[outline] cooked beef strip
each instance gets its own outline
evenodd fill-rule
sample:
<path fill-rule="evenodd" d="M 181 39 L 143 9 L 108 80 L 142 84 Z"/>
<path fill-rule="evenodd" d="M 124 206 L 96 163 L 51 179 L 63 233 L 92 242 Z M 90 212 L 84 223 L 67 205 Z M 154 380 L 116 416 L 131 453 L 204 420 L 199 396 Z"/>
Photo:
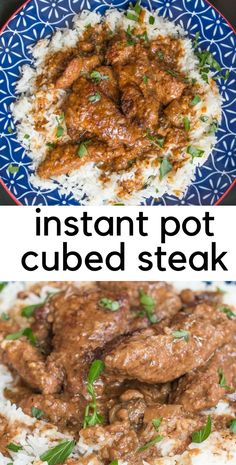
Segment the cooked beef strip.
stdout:
<path fill-rule="evenodd" d="M 17 372 L 32 388 L 40 390 L 46 394 L 55 393 L 59 391 L 63 378 L 63 373 L 62 368 L 58 367 L 57 363 L 51 360 L 47 364 L 44 357 L 37 348 L 33 346 L 23 337 L 22 339 L 2 342 L 1 346 L 3 351 L 3 359 L 4 363 Z"/>
<path fill-rule="evenodd" d="M 73 58 L 69 63 L 61 76 L 57 80 L 55 86 L 59 88 L 65 89 L 71 87 L 74 82 L 83 74 L 91 71 L 100 64 L 100 58 L 96 55 L 85 57 L 81 57 Z"/>
<path fill-rule="evenodd" d="M 140 291 L 142 291 L 149 296 L 154 300 L 155 307 L 154 311 L 158 321 L 164 320 L 165 319 L 169 320 L 181 309 L 182 305 L 181 299 L 171 285 L 163 282 L 141 282 L 115 282 L 111 283 L 107 282 L 99 282 L 98 285 L 103 289 L 113 289 L 115 290 L 122 289 L 128 293 L 131 308 L 135 309 L 139 309 L 142 307 L 140 301 Z"/>
<path fill-rule="evenodd" d="M 236 390 L 236 348 L 235 344 L 228 344 L 217 350 L 207 363 L 201 367 L 188 373 L 178 381 L 176 389 L 172 391 L 171 401 L 178 404 L 182 404 L 186 411 L 196 411 L 201 410 L 215 406 L 225 395 Z M 222 374 L 225 378 L 225 382 L 222 383 Z"/>
<path fill-rule="evenodd" d="M 191 370 L 198 367 L 208 360 L 215 350 L 231 339 L 234 331 L 234 326 L 226 315 L 206 304 L 201 304 L 195 307 L 192 314 L 178 314 L 177 323 L 169 328 L 166 328 L 165 333 L 161 334 L 156 334 L 155 325 L 151 329 L 147 329 L 128 337 L 114 348 L 111 352 L 106 355 L 104 359 L 107 372 L 126 378 L 135 378 L 141 381 L 151 383 L 161 383 L 173 380 L 181 376 Z M 172 332 L 182 330 L 188 331 L 189 335 L 189 341 L 185 341 L 184 338 L 176 339 L 172 334 Z"/>

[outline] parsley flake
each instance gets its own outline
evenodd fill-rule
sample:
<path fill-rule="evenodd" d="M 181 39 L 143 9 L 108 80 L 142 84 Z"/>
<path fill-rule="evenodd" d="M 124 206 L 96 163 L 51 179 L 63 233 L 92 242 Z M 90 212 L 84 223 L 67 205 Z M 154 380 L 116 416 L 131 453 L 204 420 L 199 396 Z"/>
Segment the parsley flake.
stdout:
<path fill-rule="evenodd" d="M 166 157 L 162 159 L 160 166 L 160 180 L 161 180 L 171 171 L 172 171 L 173 166 L 169 161 L 167 157 Z"/>
<path fill-rule="evenodd" d="M 91 103 L 95 103 L 101 100 L 101 94 L 97 92 L 96 93 L 89 96 L 88 99 Z"/>
<path fill-rule="evenodd" d="M 189 332 L 187 330 L 179 329 L 181 330 L 177 330 L 172 332 L 172 336 L 176 339 L 184 339 L 187 343 L 189 340 Z"/>
<path fill-rule="evenodd" d="M 192 433 L 192 442 L 197 443 L 201 443 L 207 439 L 211 433 L 212 427 L 212 421 L 210 416 L 208 416 L 207 422 L 205 426 L 203 428 L 196 432 Z"/>
<path fill-rule="evenodd" d="M 72 452 L 76 444 L 73 440 L 71 441 L 67 440 L 62 442 L 61 443 L 45 452 L 40 456 L 40 460 L 41 460 L 48 463 L 48 465 L 54 465 L 63 464 Z"/>
<path fill-rule="evenodd" d="M 99 306 L 109 310 L 114 311 L 112 312 L 119 310 L 120 306 L 119 302 L 111 299 L 106 298 L 102 298 L 99 302 Z"/>

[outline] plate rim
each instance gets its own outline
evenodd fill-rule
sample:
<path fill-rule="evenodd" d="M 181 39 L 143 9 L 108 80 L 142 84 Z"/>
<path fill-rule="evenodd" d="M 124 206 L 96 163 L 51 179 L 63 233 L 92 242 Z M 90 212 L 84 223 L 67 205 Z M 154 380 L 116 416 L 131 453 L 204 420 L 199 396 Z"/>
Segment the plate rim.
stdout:
<path fill-rule="evenodd" d="M 8 25 L 15 16 L 32 0 L 26 0 L 20 7 L 16 9 L 0 29 L 0 36 L 4 31 Z M 24 206 L 9 189 L 0 176 L 0 184 L 9 196 L 16 204 L 17 205 Z M 203 0 L 207 3 L 221 16 L 232 30 L 236 36 L 236 30 L 226 17 L 208 0 Z M 216 206 L 220 204 L 222 200 L 226 197 L 236 184 L 236 177 L 228 188 L 216 202 L 215 202 L 213 206 Z"/>

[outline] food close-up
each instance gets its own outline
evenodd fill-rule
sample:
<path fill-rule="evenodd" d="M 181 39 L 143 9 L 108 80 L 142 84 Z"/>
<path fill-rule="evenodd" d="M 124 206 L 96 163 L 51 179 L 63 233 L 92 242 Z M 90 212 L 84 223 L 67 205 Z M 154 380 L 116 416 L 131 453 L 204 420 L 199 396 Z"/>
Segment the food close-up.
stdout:
<path fill-rule="evenodd" d="M 236 288 L 234 284 L 217 283 L 115 282 L 81 283 L 57 282 L 39 283 L 1 283 L 0 306 L 1 317 L 0 324 L 1 391 L 0 396 L 0 465 L 39 465 L 44 463 L 74 465 L 150 465 L 234 465 L 236 460 L 236 415 L 235 411 L 236 371 L 236 309 Z"/>
<path fill-rule="evenodd" d="M 165 204 L 214 205 L 231 187 L 236 175 L 235 165 L 235 124 L 233 115 L 235 111 L 234 86 L 235 80 L 234 59 L 231 51 L 235 46 L 235 34 L 223 17 L 207 2 L 182 1 L 143 3 L 122 2 L 122 7 L 114 1 L 109 6 L 99 2 L 86 2 L 61 0 L 59 5 L 45 6 L 45 0 L 30 0 L 1 33 L 5 49 L 12 30 L 19 41 L 9 45 L 14 54 L 0 57 L 0 63 L 4 72 L 0 127 L 3 148 L 0 154 L 0 174 L 3 182 L 17 202 L 24 204 L 63 205 L 116 205 Z M 210 27 L 212 17 L 217 27 Z M 12 67 L 18 69 L 12 75 Z"/>

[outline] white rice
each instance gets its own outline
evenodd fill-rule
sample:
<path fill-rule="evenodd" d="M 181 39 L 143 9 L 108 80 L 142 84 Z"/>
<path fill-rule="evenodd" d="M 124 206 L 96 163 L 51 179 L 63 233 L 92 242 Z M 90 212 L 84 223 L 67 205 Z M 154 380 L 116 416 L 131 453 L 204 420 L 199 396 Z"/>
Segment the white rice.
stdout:
<path fill-rule="evenodd" d="M 11 459 L 0 454 L 0 465 L 8 465 L 10 461 L 15 465 L 43 465 L 39 455 L 63 440 L 72 439 L 69 433 L 65 434 L 60 433 L 55 426 L 33 418 L 23 413 L 23 411 L 4 397 L 4 389 L 12 384 L 12 375 L 5 366 L 0 365 L 0 414 L 6 418 L 10 426 L 14 427 L 15 435 L 10 441 L 22 445 L 23 449 L 16 453 L 9 451 Z M 152 460 L 152 465 L 236 465 L 236 435 L 228 431 L 215 432 L 210 435 L 208 439 L 200 444 L 191 443 L 183 454 L 172 456 L 171 451 L 175 444 L 173 439 L 165 438 L 156 446 L 163 456 L 163 458 Z M 34 293 L 31 283 L 9 283 L 0 294 L 0 313 L 25 306 L 43 301 L 49 293 L 58 291 L 51 283 L 42 285 L 40 292 Z M 236 306 L 236 285 L 228 285 L 221 283 L 212 283 L 211 287 L 204 283 L 178 282 L 172 284 L 179 289 L 188 287 L 194 290 L 207 289 L 215 290 L 218 286 L 225 291 L 224 302 Z M 97 444 L 86 444 L 81 436 L 71 456 L 77 458 L 79 462 L 75 465 L 81 464 L 79 458 L 96 452 L 104 443 L 106 439 L 103 435 Z M 229 405 L 225 400 L 219 402 L 215 408 L 202 413 L 207 414 L 222 415 L 231 413 Z M 27 299 L 15 297 L 19 291 L 27 291 Z M 119 460 L 117 465 L 128 465 L 128 462 Z M 97 465 L 92 459 L 88 465 Z M 143 465 L 151 465 L 147 462 L 143 461 Z"/>
<path fill-rule="evenodd" d="M 158 10 L 151 13 L 155 18 L 154 26 L 149 24 L 150 13 L 147 9 L 144 22 L 147 30 L 148 36 L 151 40 L 158 36 L 171 36 L 181 38 L 184 52 L 179 64 L 184 73 L 195 79 L 205 93 L 205 97 L 196 107 L 196 122 L 189 133 L 190 139 L 189 145 L 193 145 L 204 151 L 204 155 L 200 157 L 194 157 L 192 162 L 189 161 L 174 174 L 169 172 L 160 182 L 159 175 L 159 166 L 152 166 L 152 160 L 143 170 L 143 185 L 147 186 L 143 190 L 132 193 L 128 199 L 120 198 L 117 193 L 120 183 L 128 179 L 135 179 L 135 166 L 127 172 L 115 173 L 111 174 L 109 181 L 104 184 L 99 179 L 102 172 L 93 162 L 89 162 L 69 175 L 63 175 L 46 180 L 39 178 L 35 173 L 36 168 L 45 157 L 46 153 L 46 142 L 54 142 L 57 123 L 56 116 L 60 113 L 59 108 L 67 93 L 63 90 L 43 91 L 44 96 L 47 100 L 47 108 L 44 115 L 47 121 L 45 125 L 47 136 L 35 129 L 34 117 L 37 113 L 35 107 L 42 91 L 36 92 L 35 79 L 43 72 L 45 59 L 48 54 L 74 46 L 88 24 L 94 25 L 104 20 L 113 32 L 119 25 L 126 30 L 128 26 L 133 27 L 133 22 L 127 19 L 123 13 L 115 9 L 109 9 L 103 18 L 96 12 L 84 11 L 80 15 L 75 16 L 72 29 L 58 30 L 53 36 L 51 40 L 45 39 L 41 40 L 32 48 L 33 58 L 32 66 L 27 65 L 23 66 L 21 79 L 17 82 L 16 89 L 19 97 L 12 107 L 13 116 L 17 124 L 17 135 L 32 161 L 30 180 L 31 184 L 41 190 L 58 188 L 62 194 L 73 194 L 74 198 L 84 205 L 94 205 L 120 202 L 131 205 L 136 205 L 150 197 L 160 197 L 165 193 L 176 195 L 182 197 L 190 183 L 194 180 L 196 168 L 205 162 L 216 142 L 215 134 L 208 135 L 209 123 L 213 120 L 221 121 L 221 98 L 214 81 L 210 79 L 210 85 L 202 80 L 198 70 L 198 61 L 194 54 L 191 41 L 187 38 L 184 29 L 170 21 L 158 16 Z M 210 121 L 206 123 L 199 120 L 204 105 L 207 109 L 207 115 Z M 171 147 L 165 155 L 169 156 L 172 152 Z M 26 134 L 30 135 L 29 139 L 24 138 Z M 65 135 L 65 142 L 69 139 Z"/>

